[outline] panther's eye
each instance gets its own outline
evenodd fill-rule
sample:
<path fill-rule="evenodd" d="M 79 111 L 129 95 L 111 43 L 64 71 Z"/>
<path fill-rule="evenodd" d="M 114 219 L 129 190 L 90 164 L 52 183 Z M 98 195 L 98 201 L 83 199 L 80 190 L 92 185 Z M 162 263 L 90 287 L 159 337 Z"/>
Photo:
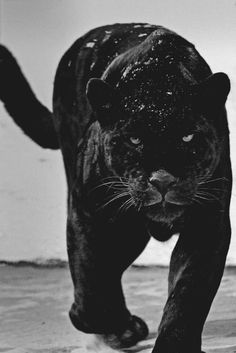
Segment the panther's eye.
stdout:
<path fill-rule="evenodd" d="M 130 142 L 135 145 L 139 145 L 141 143 L 141 139 L 137 137 L 130 137 Z"/>
<path fill-rule="evenodd" d="M 190 135 L 183 136 L 182 139 L 184 142 L 189 142 L 193 139 L 194 135 L 195 134 L 188 134 Z"/>

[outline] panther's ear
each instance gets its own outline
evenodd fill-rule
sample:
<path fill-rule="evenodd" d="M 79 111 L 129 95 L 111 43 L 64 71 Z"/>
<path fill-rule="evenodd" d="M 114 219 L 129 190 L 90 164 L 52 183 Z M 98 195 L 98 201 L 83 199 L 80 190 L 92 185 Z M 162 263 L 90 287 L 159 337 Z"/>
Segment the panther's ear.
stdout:
<path fill-rule="evenodd" d="M 93 78 L 88 81 L 86 89 L 86 94 L 92 108 L 94 112 L 105 112 L 112 108 L 115 102 L 115 91 L 113 87 L 112 87 L 107 83 L 101 79 L 95 78 Z"/>
<path fill-rule="evenodd" d="M 205 108 L 206 110 L 224 107 L 228 94 L 230 90 L 230 81 L 228 77 L 225 73 L 216 73 L 209 77 L 204 81 L 197 86 L 197 98 L 198 102 L 203 109 Z"/>

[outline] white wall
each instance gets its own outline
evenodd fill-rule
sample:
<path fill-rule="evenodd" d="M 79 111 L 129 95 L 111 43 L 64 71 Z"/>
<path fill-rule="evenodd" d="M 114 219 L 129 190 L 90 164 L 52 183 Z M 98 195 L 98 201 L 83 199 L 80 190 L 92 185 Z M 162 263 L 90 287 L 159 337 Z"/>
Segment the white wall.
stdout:
<path fill-rule="evenodd" d="M 169 0 L 164 1 L 150 0 L 91 0 L 87 1 L 77 0 L 1 0 L 1 41 L 14 53 L 37 95 L 50 108 L 54 73 L 61 55 L 76 38 L 95 26 L 109 23 L 139 21 L 160 24 L 173 29 L 195 44 L 197 48 L 211 66 L 214 72 L 223 71 L 230 75 L 232 83 L 232 89 L 229 99 L 228 106 L 231 135 L 233 169 L 236 169 L 236 121 L 234 117 L 236 110 L 235 88 L 236 76 L 236 20 L 236 8 L 234 0 L 208 0 L 204 1 L 186 0 L 179 1 Z M 55 258 L 66 259 L 65 224 L 66 206 L 66 190 L 64 174 L 60 153 L 41 149 L 22 134 L 0 106 L 0 250 L 0 260 L 27 260 Z M 165 245 L 153 241 L 140 261 L 146 263 L 167 264 L 170 252 L 176 239 L 172 239 L 170 243 Z M 236 264 L 236 222 L 235 218 L 236 202 L 234 190 L 232 206 L 233 240 L 228 261 Z"/>

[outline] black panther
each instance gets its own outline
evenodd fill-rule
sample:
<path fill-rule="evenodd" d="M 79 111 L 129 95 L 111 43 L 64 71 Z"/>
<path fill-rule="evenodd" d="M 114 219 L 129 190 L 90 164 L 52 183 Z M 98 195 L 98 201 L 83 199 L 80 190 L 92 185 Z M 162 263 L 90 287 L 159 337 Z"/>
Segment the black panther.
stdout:
<path fill-rule="evenodd" d="M 69 313 L 73 325 L 80 331 L 100 335 L 108 346 L 119 348 L 130 347 L 148 335 L 148 328 L 143 320 L 130 313 L 126 306 L 121 284 L 122 274 L 143 250 L 151 237 L 166 242 L 173 234 L 180 233 L 170 261 L 168 297 L 152 353 L 200 353 L 202 330 L 222 276 L 230 240 L 229 208 L 232 182 L 229 146 L 229 134 L 225 104 L 230 88 L 229 78 L 223 73 L 212 73 L 210 68 L 191 43 L 175 33 L 161 26 L 138 23 L 109 25 L 92 30 L 77 40 L 61 59 L 55 77 L 52 114 L 37 100 L 15 60 L 6 48 L 0 48 L 0 68 L 1 76 L 0 97 L 9 113 L 26 134 L 43 147 L 55 149 L 60 148 L 63 156 L 68 186 L 68 205 L 67 238 L 69 262 L 74 288 L 74 302 Z"/>

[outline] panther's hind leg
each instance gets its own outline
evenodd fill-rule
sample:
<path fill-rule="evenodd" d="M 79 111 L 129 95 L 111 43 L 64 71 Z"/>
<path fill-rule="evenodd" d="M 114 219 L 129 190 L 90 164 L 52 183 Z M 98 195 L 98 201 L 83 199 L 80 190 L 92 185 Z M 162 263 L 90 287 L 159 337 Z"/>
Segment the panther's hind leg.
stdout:
<path fill-rule="evenodd" d="M 123 229 L 121 222 L 115 227 L 105 226 L 97 223 L 95 228 L 91 221 L 87 222 L 80 217 L 78 222 L 74 222 L 69 215 L 67 231 L 68 233 L 68 251 L 70 268 L 74 286 L 74 300 L 70 312 L 70 318 L 73 324 L 77 329 L 86 333 L 92 333 L 100 335 L 105 344 L 114 348 L 122 348 L 134 345 L 148 335 L 148 330 L 147 326 L 143 320 L 131 314 L 126 306 L 121 283 L 121 278 L 124 271 L 135 259 L 142 252 L 150 237 L 139 234 L 133 222 L 132 231 L 128 224 Z"/>

